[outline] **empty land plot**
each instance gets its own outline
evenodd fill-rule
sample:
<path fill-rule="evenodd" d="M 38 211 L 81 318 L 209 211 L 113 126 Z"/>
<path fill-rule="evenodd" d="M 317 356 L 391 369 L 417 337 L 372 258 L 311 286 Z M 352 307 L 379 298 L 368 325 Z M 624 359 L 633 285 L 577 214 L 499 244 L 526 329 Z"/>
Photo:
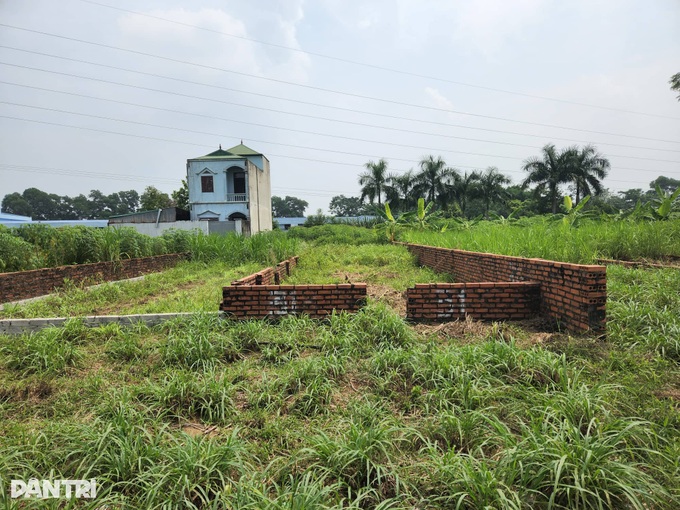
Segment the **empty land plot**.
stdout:
<path fill-rule="evenodd" d="M 214 314 L 199 314 L 151 328 L 83 328 L 79 323 L 30 335 L 0 338 L 0 472 L 7 478 L 53 477 L 66 479 L 97 478 L 98 504 L 113 508 L 190 507 L 227 508 L 289 504 L 294 497 L 304 507 L 373 507 L 386 500 L 397 508 L 542 508 L 605 507 L 674 508 L 678 507 L 680 434 L 677 352 L 670 341 L 680 324 L 677 314 L 680 279 L 677 273 L 616 268 L 610 271 L 609 332 L 607 340 L 559 334 L 531 343 L 524 325 L 465 325 L 437 330 L 409 326 L 387 300 L 374 299 L 356 315 L 336 314 L 324 322 L 289 316 L 276 323 L 219 321 Z M 442 277 L 415 267 L 404 247 L 324 245 L 305 249 L 290 283 L 341 283 L 349 278 L 401 292 L 411 285 Z M 228 274 L 216 287 L 216 304 Z"/>

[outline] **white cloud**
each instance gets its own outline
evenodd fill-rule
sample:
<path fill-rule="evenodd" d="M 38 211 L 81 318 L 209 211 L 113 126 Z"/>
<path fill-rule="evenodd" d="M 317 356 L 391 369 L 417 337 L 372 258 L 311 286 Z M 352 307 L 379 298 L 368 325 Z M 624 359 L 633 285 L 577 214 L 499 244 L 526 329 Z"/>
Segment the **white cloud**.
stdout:
<path fill-rule="evenodd" d="M 290 2 L 281 11 L 271 10 L 260 16 L 248 12 L 234 13 L 221 9 L 203 8 L 198 10 L 178 9 L 149 11 L 143 14 L 127 14 L 119 19 L 119 26 L 126 41 L 130 44 L 177 58 L 215 67 L 221 67 L 264 76 L 275 75 L 280 78 L 306 82 L 310 59 L 306 54 L 264 45 L 247 39 L 260 40 L 299 49 L 295 27 L 303 18 L 302 2 Z M 169 23 L 163 19 L 176 21 L 183 24 Z"/>
<path fill-rule="evenodd" d="M 508 38 L 521 35 L 523 28 L 536 23 L 541 19 L 544 0 L 477 0 L 459 2 L 454 10 L 455 14 L 455 23 L 452 32 L 454 40 L 470 46 L 479 52 L 488 56 L 500 50 Z"/>
<path fill-rule="evenodd" d="M 449 110 L 453 110 L 454 106 L 452 102 L 445 96 L 438 91 L 437 89 L 429 87 L 425 87 L 425 91 L 427 95 L 431 100 L 431 101 L 436 107 Z"/>

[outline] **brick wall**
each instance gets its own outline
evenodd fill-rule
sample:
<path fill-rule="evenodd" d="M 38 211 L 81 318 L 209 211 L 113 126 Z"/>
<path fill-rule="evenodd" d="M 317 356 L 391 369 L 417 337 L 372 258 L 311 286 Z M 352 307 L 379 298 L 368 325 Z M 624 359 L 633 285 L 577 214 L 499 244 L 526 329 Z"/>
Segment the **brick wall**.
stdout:
<path fill-rule="evenodd" d="M 249 319 L 274 318 L 290 314 L 305 314 L 313 318 L 324 318 L 335 310 L 356 311 L 365 304 L 367 292 L 366 284 L 284 285 L 279 284 L 290 274 L 299 261 L 296 256 L 276 265 L 232 282 L 231 285 L 223 288 L 223 298 L 219 309 L 235 319 Z"/>
<path fill-rule="evenodd" d="M 416 284 L 414 288 L 407 289 L 407 318 L 417 321 L 446 321 L 464 319 L 468 316 L 481 320 L 517 320 L 535 317 L 540 311 L 540 284 L 533 282 L 490 282 L 488 283 L 452 283 Z"/>
<path fill-rule="evenodd" d="M 475 252 L 410 244 L 406 247 L 416 256 L 420 265 L 427 266 L 439 272 L 450 273 L 457 282 L 536 282 L 540 288 L 540 313 L 560 323 L 562 327 L 572 331 L 601 331 L 605 329 L 606 321 L 606 267 L 594 265 L 583 265 Z"/>
<path fill-rule="evenodd" d="M 4 303 L 48 294 L 63 286 L 65 279 L 78 283 L 89 281 L 97 282 L 118 280 L 140 276 L 147 273 L 156 272 L 175 265 L 180 261 L 188 258 L 188 254 L 170 254 L 157 256 L 123 260 L 119 261 L 74 265 L 0 274 L 0 302 Z"/>
<path fill-rule="evenodd" d="M 223 288 L 223 300 L 219 309 L 236 319 L 249 319 L 274 318 L 290 314 L 305 314 L 313 318 L 324 318 L 335 310 L 342 310 L 352 312 L 359 310 L 365 303 L 367 289 L 365 283 L 351 284 L 305 285 L 242 285 Z"/>
<path fill-rule="evenodd" d="M 279 284 L 285 277 L 290 275 L 292 270 L 296 267 L 299 257 L 295 256 L 281 262 L 274 267 L 269 267 L 260 271 L 231 282 L 231 286 L 248 285 L 264 285 Z"/>

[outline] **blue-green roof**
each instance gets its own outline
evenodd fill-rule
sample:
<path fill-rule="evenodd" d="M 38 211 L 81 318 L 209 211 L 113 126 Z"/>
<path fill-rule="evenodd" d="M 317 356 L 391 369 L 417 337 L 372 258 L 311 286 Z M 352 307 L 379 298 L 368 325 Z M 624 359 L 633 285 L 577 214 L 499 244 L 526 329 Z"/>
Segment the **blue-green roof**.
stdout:
<path fill-rule="evenodd" d="M 241 143 L 241 144 L 235 146 L 229 149 L 228 148 L 228 152 L 241 156 L 249 156 L 262 155 L 262 154 L 253 150 Z"/>

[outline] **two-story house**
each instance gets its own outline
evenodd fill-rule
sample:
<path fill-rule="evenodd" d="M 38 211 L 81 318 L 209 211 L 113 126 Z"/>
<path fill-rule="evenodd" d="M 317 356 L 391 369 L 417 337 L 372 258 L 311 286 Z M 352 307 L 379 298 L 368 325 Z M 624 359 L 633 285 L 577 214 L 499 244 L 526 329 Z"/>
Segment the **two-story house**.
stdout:
<path fill-rule="evenodd" d="M 220 221 L 244 220 L 249 222 L 251 233 L 272 229 L 270 166 L 269 160 L 263 155 L 249 148 L 242 143 L 227 150 L 219 149 L 207 155 L 187 160 L 187 180 L 191 210 L 191 220 Z"/>

